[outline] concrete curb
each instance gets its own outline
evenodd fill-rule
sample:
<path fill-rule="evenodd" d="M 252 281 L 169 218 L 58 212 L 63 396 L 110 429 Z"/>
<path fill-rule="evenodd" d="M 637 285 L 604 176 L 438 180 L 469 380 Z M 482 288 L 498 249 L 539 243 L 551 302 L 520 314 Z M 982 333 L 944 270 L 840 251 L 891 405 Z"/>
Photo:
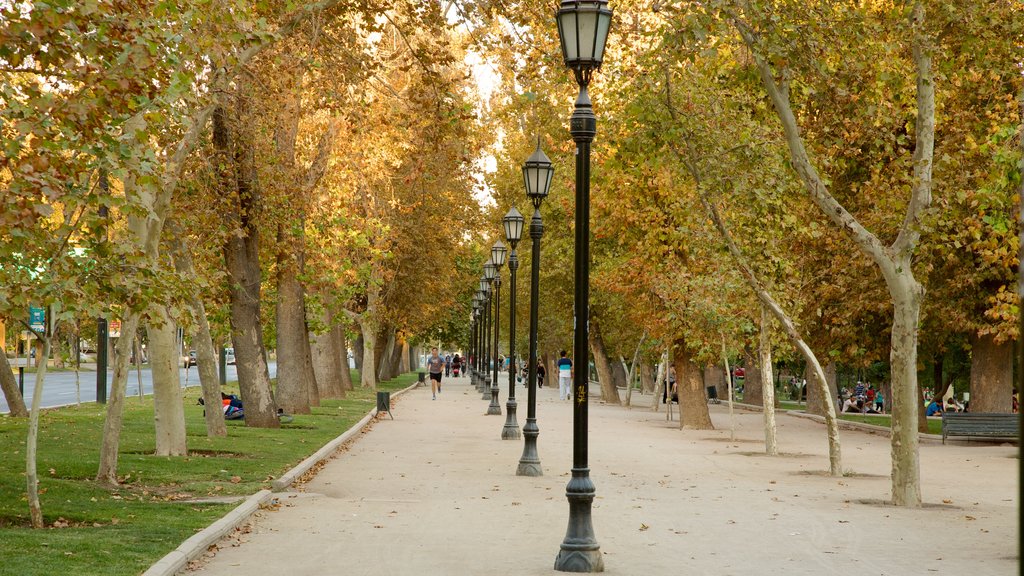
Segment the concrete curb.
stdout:
<path fill-rule="evenodd" d="M 163 557 L 144 572 L 142 576 L 173 576 L 187 567 L 188 563 L 201 555 L 212 545 L 249 519 L 256 511 L 276 497 L 274 493 L 288 488 L 300 477 L 318 463 L 328 458 L 344 443 L 360 432 L 378 413 L 374 407 L 358 422 L 332 441 L 272 482 L 273 491 L 264 489 L 248 497 L 245 501 L 209 526 L 186 540 L 174 550 Z M 419 381 L 391 395 L 395 398 L 419 386 Z"/>
<path fill-rule="evenodd" d="M 845 420 L 841 419 L 837 419 L 839 428 L 848 430 L 852 430 L 879 434 L 887 437 L 891 435 L 891 429 L 887 427 Z M 824 417 L 800 411 L 788 411 L 789 416 L 813 420 L 824 424 Z M 941 435 L 919 433 L 919 439 L 938 442 L 942 440 Z"/>
<path fill-rule="evenodd" d="M 187 566 L 188 562 L 196 558 L 214 544 L 244 522 L 262 506 L 275 497 L 272 491 L 264 489 L 248 497 L 245 501 L 209 526 L 186 540 L 174 550 L 166 555 L 144 572 L 142 576 L 172 576 Z"/>

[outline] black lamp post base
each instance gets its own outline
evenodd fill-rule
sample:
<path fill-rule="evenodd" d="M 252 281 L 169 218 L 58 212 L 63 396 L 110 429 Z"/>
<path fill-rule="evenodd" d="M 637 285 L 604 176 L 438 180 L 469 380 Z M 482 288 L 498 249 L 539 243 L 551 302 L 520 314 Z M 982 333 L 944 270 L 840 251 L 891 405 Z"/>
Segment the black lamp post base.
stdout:
<path fill-rule="evenodd" d="M 539 434 L 539 429 L 536 423 L 536 419 L 527 418 L 526 424 L 523 428 L 524 444 L 524 449 L 516 471 L 517 476 L 539 477 L 543 475 L 543 472 L 537 449 L 537 441 Z"/>
<path fill-rule="evenodd" d="M 491 398 L 491 402 L 487 410 L 486 415 L 501 415 L 501 409 L 500 405 L 498 401 L 498 390 L 497 386 L 493 386 L 490 391 Z"/>
<path fill-rule="evenodd" d="M 603 558 L 593 528 L 591 510 L 596 490 L 589 476 L 589 468 L 572 468 L 572 477 L 566 488 L 566 494 L 570 509 L 568 528 L 559 553 L 554 564 L 554 569 L 558 571 L 583 573 L 604 572 Z"/>
<path fill-rule="evenodd" d="M 490 387 L 491 389 L 490 381 L 491 379 L 489 375 L 481 378 L 481 384 L 480 391 L 482 395 L 482 399 L 490 399 Z"/>
<path fill-rule="evenodd" d="M 518 425 L 516 416 L 517 404 L 515 398 L 510 397 L 506 404 L 507 419 L 502 430 L 501 438 L 504 440 L 517 440 L 522 437 L 520 429 Z"/>

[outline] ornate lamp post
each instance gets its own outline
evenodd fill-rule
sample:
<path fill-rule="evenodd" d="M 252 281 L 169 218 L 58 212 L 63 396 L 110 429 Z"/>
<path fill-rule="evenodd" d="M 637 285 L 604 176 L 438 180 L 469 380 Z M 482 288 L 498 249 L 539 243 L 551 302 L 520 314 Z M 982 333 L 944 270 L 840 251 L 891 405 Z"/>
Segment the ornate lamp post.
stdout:
<path fill-rule="evenodd" d="M 492 301 L 490 289 L 490 280 L 486 279 L 486 275 L 480 279 L 480 289 L 484 296 L 484 315 L 483 330 L 481 336 L 482 349 L 481 360 L 481 369 L 482 373 L 481 382 L 481 393 L 489 391 L 491 378 L 490 367 L 490 333 L 492 317 Z M 489 266 L 493 267 L 489 260 L 484 266 L 485 271 Z"/>
<path fill-rule="evenodd" d="M 501 408 L 498 400 L 499 392 L 498 376 L 500 366 L 498 360 L 500 345 L 500 290 L 501 284 L 500 269 L 504 264 L 506 258 L 507 250 L 503 243 L 499 239 L 491 248 L 491 259 L 493 266 L 492 275 L 494 290 L 494 350 L 492 355 L 494 359 L 494 368 L 490 391 L 490 403 L 486 415 L 501 415 Z"/>
<path fill-rule="evenodd" d="M 470 337 L 468 349 L 468 353 L 469 357 L 464 359 L 464 368 L 470 375 L 471 381 L 471 385 L 475 386 L 476 381 L 476 377 L 474 364 L 477 356 L 476 344 L 477 340 L 477 330 L 479 311 L 479 298 L 474 294 L 472 301 L 470 320 Z"/>
<path fill-rule="evenodd" d="M 590 478 L 588 463 L 588 386 L 589 284 L 590 146 L 596 134 L 596 120 L 587 89 L 594 71 L 601 67 L 612 15 L 606 0 L 563 0 L 556 16 L 564 63 L 572 70 L 580 90 L 570 122 L 570 132 L 576 144 L 575 249 L 574 339 L 573 360 L 579 365 L 574 372 L 573 391 L 573 461 L 572 476 L 566 489 L 570 512 L 567 531 L 554 565 L 555 570 L 570 572 L 601 572 L 604 568 L 600 548 L 593 530 L 591 511 L 596 490 Z"/>
<path fill-rule="evenodd" d="M 478 289 L 476 295 L 478 302 L 478 308 L 477 313 L 478 319 L 476 337 L 476 352 L 473 359 L 473 370 L 475 377 L 474 384 L 477 388 L 478 392 L 482 391 L 481 359 L 483 355 L 483 347 L 482 342 L 484 331 L 484 318 L 486 302 L 486 295 L 482 290 Z"/>
<path fill-rule="evenodd" d="M 501 439 L 519 439 L 521 434 L 516 417 L 517 404 L 515 396 L 515 389 L 517 366 L 515 349 L 516 313 L 516 273 L 519 263 L 516 248 L 522 236 L 524 218 L 514 206 L 503 218 L 503 225 L 507 241 L 510 245 L 509 264 L 510 277 L 509 358 L 509 394 L 506 406 L 507 418 L 502 431 Z"/>
<path fill-rule="evenodd" d="M 530 225 L 531 251 L 530 322 L 528 368 L 528 402 L 526 423 L 523 428 L 524 448 L 517 470 L 517 475 L 535 477 L 543 474 L 537 448 L 537 441 L 539 430 L 536 420 L 537 368 L 539 293 L 540 241 L 543 234 L 543 225 L 539 207 L 548 194 L 554 170 L 551 162 L 541 149 L 539 137 L 537 149 L 528 159 L 522 168 L 527 195 L 535 209 Z"/>

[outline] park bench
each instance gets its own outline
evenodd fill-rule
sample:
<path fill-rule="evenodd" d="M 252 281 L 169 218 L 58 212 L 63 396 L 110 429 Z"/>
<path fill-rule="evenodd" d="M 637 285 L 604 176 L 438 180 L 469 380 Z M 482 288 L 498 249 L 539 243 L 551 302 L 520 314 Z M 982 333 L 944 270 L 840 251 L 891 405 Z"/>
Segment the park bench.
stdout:
<path fill-rule="evenodd" d="M 942 416 L 942 439 L 944 444 L 947 437 L 973 437 L 1015 439 L 1020 438 L 1019 414 L 993 413 L 959 413 L 945 412 Z"/>

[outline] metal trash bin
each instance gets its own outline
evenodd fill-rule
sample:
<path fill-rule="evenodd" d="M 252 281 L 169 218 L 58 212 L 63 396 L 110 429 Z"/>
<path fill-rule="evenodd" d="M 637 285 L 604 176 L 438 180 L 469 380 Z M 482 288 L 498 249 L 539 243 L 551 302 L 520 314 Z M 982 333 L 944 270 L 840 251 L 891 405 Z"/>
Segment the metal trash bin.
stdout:
<path fill-rule="evenodd" d="M 708 402 L 714 404 L 719 404 L 720 402 L 718 397 L 717 390 L 716 386 L 707 386 L 706 389 Z"/>
<path fill-rule="evenodd" d="M 425 383 L 425 372 L 419 370 L 418 375 L 418 381 L 421 385 Z"/>
<path fill-rule="evenodd" d="M 386 391 L 378 391 L 376 395 L 377 403 L 377 412 L 386 412 L 390 413 L 390 392 Z"/>

